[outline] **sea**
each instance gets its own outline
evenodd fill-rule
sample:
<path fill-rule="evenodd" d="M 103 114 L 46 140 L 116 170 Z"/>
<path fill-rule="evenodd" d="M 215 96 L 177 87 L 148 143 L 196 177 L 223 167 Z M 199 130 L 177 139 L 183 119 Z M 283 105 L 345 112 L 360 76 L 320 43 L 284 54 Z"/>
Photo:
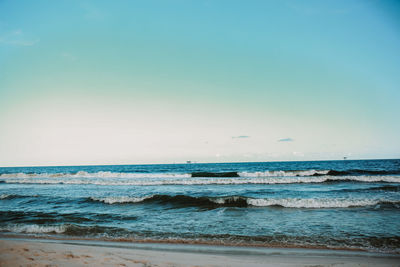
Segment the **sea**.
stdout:
<path fill-rule="evenodd" d="M 73 166 L 43 167 L 0 167 L 0 236 L 15 236 L 56 239 L 80 239 L 116 241 L 204 244 L 240 246 L 319 248 L 362 250 L 386 253 L 400 253 L 400 159 L 387 160 L 351 160 L 329 161 L 212 163 L 138 165 Z"/>

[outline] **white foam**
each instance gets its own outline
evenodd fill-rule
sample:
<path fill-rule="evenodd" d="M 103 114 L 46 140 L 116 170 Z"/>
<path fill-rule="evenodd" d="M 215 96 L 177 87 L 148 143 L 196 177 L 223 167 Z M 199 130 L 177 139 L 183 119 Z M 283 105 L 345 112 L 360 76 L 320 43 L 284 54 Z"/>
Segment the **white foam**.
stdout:
<path fill-rule="evenodd" d="M 23 233 L 56 233 L 61 234 L 59 233 L 64 233 L 66 229 L 66 226 L 62 225 L 58 226 L 51 226 L 35 225 L 31 225 L 15 224 L 13 225 L 8 225 L 0 227 L 0 231 L 6 232 Z"/>
<path fill-rule="evenodd" d="M 222 205 L 228 202 L 229 201 L 238 201 L 239 199 L 243 199 L 246 197 L 236 196 L 232 196 L 230 197 L 226 197 L 210 199 L 213 202 L 217 204 L 221 204 Z"/>
<path fill-rule="evenodd" d="M 154 178 L 150 179 L 140 178 L 120 179 L 106 178 L 108 179 L 94 178 L 57 179 L 49 178 L 44 179 L 32 178 L 27 178 L 23 179 L 19 178 L 15 178 L 1 179 L 6 183 L 35 184 L 57 184 L 94 185 L 105 185 L 103 186 L 116 185 L 150 186 L 163 185 L 209 185 L 213 184 L 220 185 L 258 184 L 282 184 L 305 183 L 322 183 L 328 181 L 341 181 L 376 182 L 400 183 L 400 176 L 314 176 L 316 177 L 307 176 L 303 177 L 275 177 L 245 178 L 184 178 L 174 179 Z"/>
<path fill-rule="evenodd" d="M 294 199 L 287 198 L 285 199 L 247 199 L 247 204 L 254 206 L 280 206 L 290 208 L 338 208 L 359 207 L 376 205 L 384 200 L 362 199 Z M 385 202 L 390 202 L 389 200 Z"/>
<path fill-rule="evenodd" d="M 153 196 L 141 197 L 131 197 L 124 196 L 120 197 L 109 197 L 101 198 L 91 197 L 92 200 L 97 201 L 103 202 L 107 204 L 122 203 L 135 203 L 140 202 L 148 198 L 152 197 Z"/>
<path fill-rule="evenodd" d="M 188 173 L 141 173 L 119 172 L 102 171 L 96 172 L 92 172 L 80 171 L 76 173 L 27 173 L 19 172 L 21 173 L 1 174 L 0 179 L 3 178 L 190 178 L 192 174 Z M 311 176 L 315 174 L 326 175 L 330 170 L 301 170 L 299 171 L 275 171 L 253 172 L 242 172 L 238 173 L 240 177 L 288 177 L 307 176 Z"/>
<path fill-rule="evenodd" d="M 85 171 L 80 171 L 76 173 L 21 173 L 1 174 L 0 179 L 15 178 L 27 179 L 28 178 L 186 178 L 191 177 L 191 174 L 179 173 L 130 173 L 118 172 L 102 171 L 90 173 Z"/>
<path fill-rule="evenodd" d="M 180 173 L 129 173 L 117 172 L 101 171 L 94 173 L 90 173 L 83 171 L 81 171 L 71 176 L 67 175 L 69 177 L 75 177 L 96 178 L 184 178 L 191 177 L 191 175 L 190 174 Z"/>
<path fill-rule="evenodd" d="M 311 176 L 317 174 L 321 175 L 325 175 L 330 171 L 328 170 L 308 170 L 288 171 L 281 171 L 283 170 L 277 171 L 267 171 L 269 170 L 262 172 L 241 172 L 240 171 L 239 176 L 244 177 L 288 177 L 307 176 Z"/>

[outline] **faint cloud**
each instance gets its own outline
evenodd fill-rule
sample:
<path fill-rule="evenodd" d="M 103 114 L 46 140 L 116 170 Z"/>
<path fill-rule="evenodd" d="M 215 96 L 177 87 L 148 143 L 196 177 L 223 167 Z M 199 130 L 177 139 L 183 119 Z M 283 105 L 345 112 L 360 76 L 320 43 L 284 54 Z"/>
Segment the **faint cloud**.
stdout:
<path fill-rule="evenodd" d="M 232 139 L 240 139 L 249 138 L 251 137 L 246 135 L 242 135 L 240 136 L 232 136 Z"/>
<path fill-rule="evenodd" d="M 0 44 L 12 45 L 19 46 L 32 46 L 39 42 L 41 40 L 38 38 L 25 33 L 22 30 L 18 29 L 17 30 L 13 30 L 0 35 Z"/>
<path fill-rule="evenodd" d="M 291 138 L 281 138 L 283 139 L 279 139 L 278 142 L 291 142 L 295 140 Z"/>
<path fill-rule="evenodd" d="M 304 157 L 305 156 L 303 152 L 297 152 L 295 151 L 291 153 L 295 156 Z"/>

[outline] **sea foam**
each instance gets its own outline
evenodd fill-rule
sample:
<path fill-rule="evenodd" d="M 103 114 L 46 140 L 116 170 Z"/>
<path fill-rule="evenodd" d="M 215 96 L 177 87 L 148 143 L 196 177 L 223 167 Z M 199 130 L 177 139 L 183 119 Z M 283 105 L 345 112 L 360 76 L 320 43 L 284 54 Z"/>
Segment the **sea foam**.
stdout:
<path fill-rule="evenodd" d="M 133 203 L 142 202 L 144 199 L 152 197 L 153 196 L 141 197 L 133 197 L 124 196 L 120 197 L 103 197 L 105 198 L 90 197 L 91 200 L 96 201 L 103 202 L 107 204 L 124 203 Z"/>
<path fill-rule="evenodd" d="M 106 171 L 92 172 L 81 171 L 74 173 L 25 173 L 21 172 L 17 173 L 4 173 L 0 175 L 0 179 L 15 178 L 20 178 L 24 179 L 29 178 L 184 178 L 191 177 L 191 174 L 181 173 L 147 173 L 125 172 L 114 172 Z"/>
<path fill-rule="evenodd" d="M 102 185 L 106 186 L 111 185 L 120 185 L 147 186 L 170 185 L 229 185 L 252 184 L 283 184 L 306 183 L 346 182 L 357 182 L 374 183 L 379 182 L 396 183 L 400 183 L 400 176 L 314 176 L 306 176 L 302 177 L 281 177 L 235 178 L 173 178 L 169 179 L 161 178 L 150 178 L 110 179 L 78 178 L 56 178 L 4 178 L 1 180 L 5 183 L 26 184 L 55 184 L 88 185 Z"/>
<path fill-rule="evenodd" d="M 24 224 L 14 224 L 12 225 L 0 226 L 0 232 L 4 232 L 25 233 L 33 234 L 38 233 L 58 233 L 56 234 L 64 233 L 66 230 L 66 225 L 54 226 L 38 225 L 34 224 L 30 225 Z"/>

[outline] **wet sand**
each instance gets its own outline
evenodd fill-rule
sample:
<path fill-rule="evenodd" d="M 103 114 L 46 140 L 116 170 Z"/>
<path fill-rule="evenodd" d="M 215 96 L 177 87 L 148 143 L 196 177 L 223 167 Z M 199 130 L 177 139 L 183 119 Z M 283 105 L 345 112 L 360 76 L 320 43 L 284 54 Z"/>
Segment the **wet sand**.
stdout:
<path fill-rule="evenodd" d="M 357 251 L 320 250 L 313 249 L 267 248 L 232 247 L 200 245 L 150 244 L 73 240 L 16 239 L 8 239 L 2 238 L 0 242 L 0 266 L 148 266 L 243 266 L 400 266 L 400 255 L 361 252 Z"/>

